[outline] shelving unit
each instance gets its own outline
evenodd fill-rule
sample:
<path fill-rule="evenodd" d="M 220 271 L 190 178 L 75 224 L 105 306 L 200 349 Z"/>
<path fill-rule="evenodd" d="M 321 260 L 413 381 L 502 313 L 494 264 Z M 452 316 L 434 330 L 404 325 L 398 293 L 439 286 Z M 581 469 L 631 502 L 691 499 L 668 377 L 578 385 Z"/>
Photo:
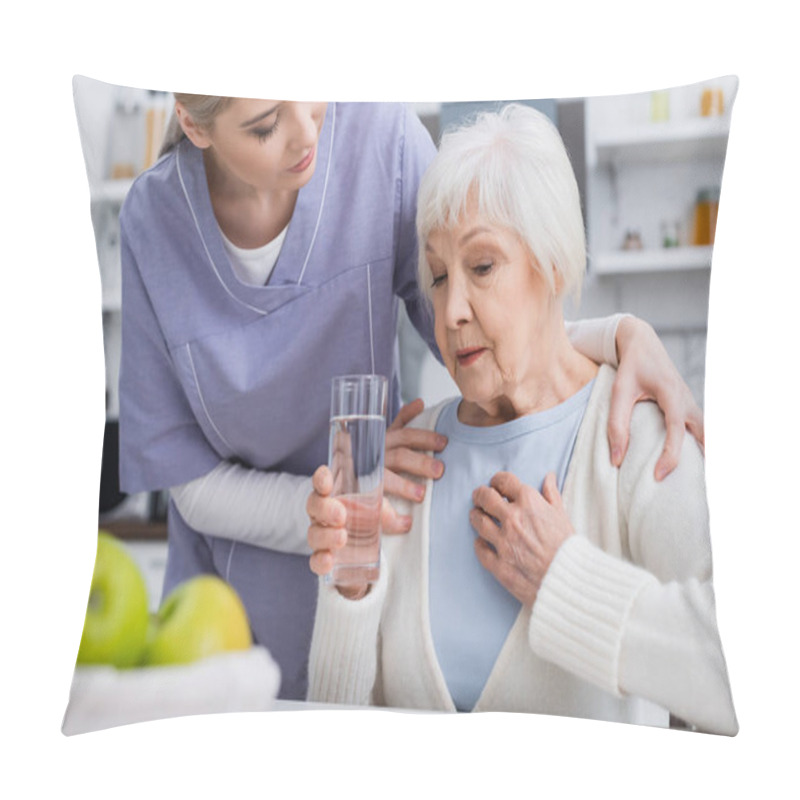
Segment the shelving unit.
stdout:
<path fill-rule="evenodd" d="M 95 184 L 91 189 L 91 196 L 92 202 L 101 202 L 121 205 L 125 197 L 133 182 L 133 179 L 118 179 L 114 180 L 108 179 Z"/>
<path fill-rule="evenodd" d="M 703 158 L 724 158 L 730 122 L 726 117 L 716 118 L 691 119 L 668 122 L 652 123 L 648 125 L 602 132 L 594 139 L 594 151 L 597 165 L 670 162 Z"/>
<path fill-rule="evenodd" d="M 106 384 L 106 427 L 104 445 L 115 451 L 116 425 L 119 414 L 119 372 L 121 345 L 121 279 L 119 213 L 134 177 L 110 178 L 119 171 L 118 159 L 126 161 L 123 174 L 133 175 L 145 168 L 152 157 L 164 98 L 158 93 L 143 92 L 76 76 L 73 87 L 77 118 L 90 192 L 90 209 L 101 279 L 103 340 Z M 142 564 L 153 562 L 156 575 L 161 568 L 161 557 L 154 556 L 166 547 L 164 526 L 151 520 L 154 494 L 144 493 L 124 496 L 113 509 L 110 504 L 116 497 L 113 457 L 104 469 L 101 485 L 106 487 L 107 497 L 101 499 L 100 525 L 129 538 L 129 544 L 146 549 Z M 136 114 L 126 118 L 128 125 L 120 129 L 120 102 L 130 111 L 132 101 L 138 104 Z M 149 584 L 161 587 L 156 576 Z"/>
<path fill-rule="evenodd" d="M 104 314 L 115 314 L 121 311 L 121 274 L 119 246 L 119 211 L 132 181 L 106 181 L 91 190 L 91 210 L 95 234 L 98 260 L 101 272 L 102 298 L 102 309 Z"/>
<path fill-rule="evenodd" d="M 132 180 L 106 180 L 91 184 L 91 213 L 95 235 L 98 261 L 101 274 L 102 304 L 105 360 L 106 370 L 106 415 L 108 420 L 117 420 L 119 407 L 118 392 L 119 363 L 121 339 L 121 280 L 119 212 Z"/>
<path fill-rule="evenodd" d="M 669 273 L 710 269 L 712 247 L 692 245 L 693 210 L 698 192 L 706 188 L 720 188 L 730 122 L 729 112 L 715 117 L 701 117 L 700 97 L 705 86 L 676 87 L 664 93 L 669 116 L 665 119 L 651 120 L 653 96 L 649 93 L 628 96 L 589 98 L 586 102 L 586 163 L 587 169 L 586 208 L 590 271 L 597 275 Z M 727 100 L 729 109 L 735 93 L 735 78 L 713 82 Z M 679 247 L 664 247 L 662 227 L 665 223 L 677 229 Z M 623 243 L 627 232 L 634 232 L 642 239 L 642 249 L 624 250 Z"/>
<path fill-rule="evenodd" d="M 713 248 L 709 246 L 682 246 L 670 248 L 634 250 L 630 251 L 621 250 L 601 252 L 589 261 L 589 268 L 599 275 L 647 273 L 656 271 L 667 272 L 705 270 L 710 269 Z"/>

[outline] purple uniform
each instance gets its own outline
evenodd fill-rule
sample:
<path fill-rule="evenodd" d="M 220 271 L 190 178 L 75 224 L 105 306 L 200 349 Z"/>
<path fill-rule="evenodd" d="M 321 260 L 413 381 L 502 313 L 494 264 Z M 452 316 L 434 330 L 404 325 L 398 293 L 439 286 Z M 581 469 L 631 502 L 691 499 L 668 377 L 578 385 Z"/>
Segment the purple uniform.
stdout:
<path fill-rule="evenodd" d="M 225 459 L 258 469 L 308 475 L 327 460 L 330 379 L 336 374 L 376 372 L 391 377 L 390 419 L 400 407 L 395 338 L 398 297 L 404 300 L 412 321 L 434 349 L 431 325 L 417 289 L 415 219 L 417 185 L 436 148 L 412 111 L 400 105 L 330 103 L 321 133 L 314 176 L 300 192 L 281 252 L 267 287 L 247 285 L 234 276 L 208 194 L 202 152 L 186 140 L 135 181 L 122 210 L 123 317 L 120 386 L 120 475 L 122 489 L 128 493 L 173 487 L 205 474 Z M 315 610 L 317 581 L 305 556 L 286 554 L 197 533 L 188 526 L 170 502 L 168 560 L 164 591 L 196 573 L 215 572 L 233 584 L 246 605 L 256 641 L 268 648 L 282 669 L 281 698 L 304 698 L 306 689 L 306 666 Z"/>

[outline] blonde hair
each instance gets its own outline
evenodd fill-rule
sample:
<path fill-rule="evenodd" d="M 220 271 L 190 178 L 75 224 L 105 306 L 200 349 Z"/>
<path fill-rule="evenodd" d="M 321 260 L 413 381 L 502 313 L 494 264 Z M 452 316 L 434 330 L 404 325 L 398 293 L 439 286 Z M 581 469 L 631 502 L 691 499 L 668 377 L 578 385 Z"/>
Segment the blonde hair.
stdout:
<path fill-rule="evenodd" d="M 465 214 L 469 201 L 477 201 L 477 212 L 492 223 L 515 232 L 525 245 L 551 289 L 556 290 L 554 272 L 561 280 L 563 294 L 572 293 L 578 300 L 586 266 L 586 240 L 578 186 L 566 149 L 556 127 L 547 116 L 529 106 L 512 103 L 495 113 L 483 112 L 471 122 L 444 132 L 438 152 L 421 180 L 418 196 L 417 229 L 419 246 L 418 279 L 423 293 L 430 298 L 431 272 L 425 254 L 425 243 L 432 230 L 450 227 Z"/>
<path fill-rule="evenodd" d="M 234 98 L 221 96 L 208 96 L 185 93 L 174 93 L 175 102 L 181 103 L 198 126 L 207 130 L 213 128 L 214 121 L 217 115 L 226 109 Z M 167 153 L 181 141 L 185 136 L 178 120 L 177 114 L 173 109 L 159 154 L 159 157 Z"/>

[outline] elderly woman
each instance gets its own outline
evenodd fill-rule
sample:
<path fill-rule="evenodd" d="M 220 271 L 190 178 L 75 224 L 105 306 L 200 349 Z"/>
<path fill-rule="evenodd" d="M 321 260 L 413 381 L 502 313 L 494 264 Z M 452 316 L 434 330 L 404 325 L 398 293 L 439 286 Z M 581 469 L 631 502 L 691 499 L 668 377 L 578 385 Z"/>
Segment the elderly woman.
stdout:
<path fill-rule="evenodd" d="M 564 330 L 563 299 L 580 288 L 585 266 L 585 239 L 577 186 L 562 140 L 547 118 L 528 107 L 512 105 L 447 135 L 421 184 L 417 220 L 420 248 L 419 275 L 434 310 L 436 342 L 462 396 L 426 411 L 413 424 L 447 436 L 444 477 L 424 485 L 425 501 L 414 507 L 411 533 L 384 541 L 381 575 L 374 584 L 344 588 L 321 585 L 311 654 L 309 700 L 427 709 L 525 711 L 667 726 L 671 713 L 702 730 L 732 735 L 738 730 L 715 619 L 703 456 L 696 442 L 687 436 L 677 469 L 664 481 L 655 481 L 654 468 L 665 439 L 664 418 L 654 403 L 639 403 L 633 413 L 629 450 L 619 469 L 608 462 L 606 433 L 614 369 L 591 362 L 573 348 Z M 334 552 L 345 541 L 344 511 L 331 495 L 331 471 L 322 466 L 314 476 L 315 492 L 309 497 L 311 569 L 322 576 L 331 570 Z"/>

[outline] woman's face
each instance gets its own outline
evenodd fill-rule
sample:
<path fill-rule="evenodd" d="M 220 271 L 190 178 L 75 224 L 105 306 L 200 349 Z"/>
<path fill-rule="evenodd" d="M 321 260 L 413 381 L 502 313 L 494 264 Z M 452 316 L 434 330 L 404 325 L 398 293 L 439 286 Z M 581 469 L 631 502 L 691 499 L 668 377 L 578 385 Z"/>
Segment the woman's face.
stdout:
<path fill-rule="evenodd" d="M 198 147 L 209 148 L 215 164 L 227 177 L 262 191 L 294 191 L 305 185 L 313 177 L 317 156 L 317 146 L 327 107 L 327 103 L 307 103 L 236 98 L 216 117 L 210 130 L 194 128 L 193 135 L 187 129 L 187 134 Z"/>
<path fill-rule="evenodd" d="M 534 265 L 527 249 L 514 231 L 494 225 L 469 210 L 465 217 L 452 227 L 434 230 L 428 237 L 425 252 L 432 274 L 432 299 L 435 316 L 435 337 L 446 366 L 467 401 L 477 404 L 490 414 L 504 414 L 504 405 L 521 401 L 531 379 L 536 380 L 547 367 L 547 359 L 557 324 L 562 326 L 561 303 Z"/>

